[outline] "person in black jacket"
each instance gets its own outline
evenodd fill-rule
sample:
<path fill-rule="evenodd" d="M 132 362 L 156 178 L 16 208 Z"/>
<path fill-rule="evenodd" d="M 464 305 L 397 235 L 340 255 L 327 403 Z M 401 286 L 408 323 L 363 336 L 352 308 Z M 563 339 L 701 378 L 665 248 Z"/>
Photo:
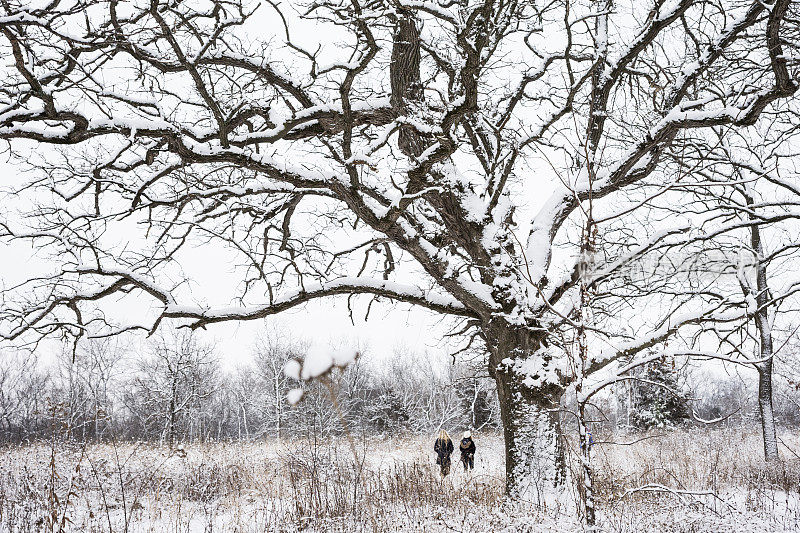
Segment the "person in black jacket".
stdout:
<path fill-rule="evenodd" d="M 451 462 L 450 456 L 454 450 L 454 446 L 452 440 L 443 428 L 439 433 L 439 434 L 435 442 L 434 449 L 437 455 L 436 464 L 440 465 L 440 470 L 443 477 L 449 474 Z"/>
<path fill-rule="evenodd" d="M 465 431 L 460 444 L 461 462 L 463 463 L 465 472 L 474 468 L 474 457 L 476 449 L 474 441 L 472 440 L 470 431 Z"/>

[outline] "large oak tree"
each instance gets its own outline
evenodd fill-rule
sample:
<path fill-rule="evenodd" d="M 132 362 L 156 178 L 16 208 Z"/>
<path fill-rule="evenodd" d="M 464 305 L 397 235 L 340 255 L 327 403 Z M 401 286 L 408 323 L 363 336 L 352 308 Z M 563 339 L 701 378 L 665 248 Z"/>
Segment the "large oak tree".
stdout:
<path fill-rule="evenodd" d="M 605 330 L 606 346 L 576 368 L 569 366 L 563 332 L 586 327 L 575 293 L 600 284 L 627 261 L 618 261 L 587 282 L 588 248 L 574 243 L 569 227 L 595 223 L 590 205 L 611 205 L 643 181 L 671 183 L 682 150 L 707 128 L 745 129 L 792 98 L 797 88 L 797 7 L 788 0 L 523 1 L 511 0 L 328 0 L 260 5 L 237 0 L 38 1 L 2 0 L 0 10 L 3 85 L 0 89 L 0 138 L 38 171 L 11 182 L 18 202 L 30 206 L 26 217 L 6 217 L 3 234 L 8 240 L 28 240 L 61 266 L 53 276 L 37 276 L 5 292 L 3 335 L 12 340 L 51 334 L 111 334 L 133 326 L 152 330 L 167 319 L 197 328 L 219 323 L 261 319 L 318 298 L 364 294 L 409 303 L 462 320 L 464 337 L 476 336 L 488 352 L 488 369 L 496 381 L 505 433 L 508 490 L 516 494 L 564 481 L 564 443 L 559 437 L 559 402 L 569 383 L 667 339 L 682 326 L 713 318 L 721 304 L 675 315 L 673 306 L 653 330 L 630 339 Z M 185 290 L 186 248 L 202 245 L 215 254 L 224 248 L 235 257 L 239 281 L 235 307 L 205 306 Z M 152 321 L 138 326 L 112 324 L 102 312 L 104 302 L 133 292 L 153 299 L 158 309 Z M 628 259 L 634 259 L 673 234 L 667 231 L 642 240 Z"/>

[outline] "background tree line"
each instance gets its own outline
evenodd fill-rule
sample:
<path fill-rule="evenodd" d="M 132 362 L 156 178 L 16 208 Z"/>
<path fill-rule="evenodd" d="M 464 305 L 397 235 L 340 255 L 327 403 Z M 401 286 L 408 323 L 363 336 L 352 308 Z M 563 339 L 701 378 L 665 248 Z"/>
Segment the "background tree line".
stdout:
<path fill-rule="evenodd" d="M 309 343 L 270 335 L 259 338 L 252 348 L 252 362 L 243 366 L 225 369 L 212 346 L 199 341 L 189 333 L 171 333 L 138 345 L 119 339 L 85 340 L 75 352 L 66 349 L 46 364 L 40 357 L 28 354 L 4 354 L 0 361 L 0 440 L 8 444 L 46 438 L 54 431 L 80 441 L 139 440 L 169 444 L 215 440 L 253 440 L 263 438 L 289 438 L 301 435 L 372 434 L 434 433 L 438 428 L 499 430 L 499 411 L 493 381 L 482 372 L 482 362 L 469 359 L 452 363 L 399 349 L 376 364 L 368 352 L 344 371 L 332 373 L 327 380 L 310 382 L 301 403 L 291 406 L 286 394 L 297 385 L 282 370 L 289 359 L 302 357 Z M 721 423 L 736 426 L 755 424 L 758 416 L 756 399 L 746 376 L 709 374 L 666 359 L 637 370 L 594 403 L 590 414 L 593 428 L 596 432 L 667 427 L 699 420 L 725 419 Z M 800 426 L 800 392 L 791 372 L 786 370 L 776 384 L 776 418 L 782 426 Z M 570 399 L 564 399 L 564 421 L 569 425 Z"/>
<path fill-rule="evenodd" d="M 47 364 L 34 355 L 6 354 L 0 360 L 0 439 L 5 442 L 19 442 L 47 437 L 55 428 L 77 440 L 131 439 L 153 441 L 171 445 L 182 442 L 293 436 L 312 433 L 328 435 L 347 431 L 377 433 L 433 432 L 441 426 L 482 428 L 497 427 L 497 407 L 491 382 L 469 362 L 436 367 L 428 358 L 398 351 L 380 365 L 371 365 L 369 354 L 325 382 L 312 382 L 299 405 L 291 406 L 286 394 L 297 385 L 284 374 L 285 363 L 292 358 L 301 357 L 308 343 L 271 337 L 260 338 L 253 346 L 251 363 L 232 369 L 224 368 L 213 347 L 183 333 L 162 335 L 144 344 L 141 350 L 116 338 L 83 342 L 76 352 L 65 350 Z"/>

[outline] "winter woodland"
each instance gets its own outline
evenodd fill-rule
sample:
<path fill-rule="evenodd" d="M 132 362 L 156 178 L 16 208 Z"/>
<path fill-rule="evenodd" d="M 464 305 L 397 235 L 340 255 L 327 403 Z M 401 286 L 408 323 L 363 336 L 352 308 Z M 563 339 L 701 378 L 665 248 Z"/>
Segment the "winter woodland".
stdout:
<path fill-rule="evenodd" d="M 796 160 L 800 151 L 800 4 L 789 0 L 0 0 L 0 149 L 3 155 L 0 292 L 0 439 L 4 440 L 0 503 L 0 528 L 16 531 L 304 530 L 638 531 L 796 530 L 800 525 L 800 314 L 800 182 Z M 415 313 L 432 323 L 429 351 L 316 337 L 297 311 L 326 304 L 367 328 L 377 319 L 404 328 L 400 313 Z M 440 476 L 432 456 L 435 435 L 472 430 L 477 447 L 475 472 Z M 247 365 L 225 364 L 226 347 L 206 341 L 207 332 L 233 333 L 248 323 L 262 332 L 234 341 L 249 353 Z M 296 331 L 275 328 L 275 319 L 296 316 Z"/>

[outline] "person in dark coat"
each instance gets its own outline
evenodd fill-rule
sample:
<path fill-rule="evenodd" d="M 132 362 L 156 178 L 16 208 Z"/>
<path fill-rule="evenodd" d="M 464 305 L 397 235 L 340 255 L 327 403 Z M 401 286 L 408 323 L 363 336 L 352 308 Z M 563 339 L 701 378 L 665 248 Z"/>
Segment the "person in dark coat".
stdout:
<path fill-rule="evenodd" d="M 440 470 L 443 477 L 448 475 L 450 470 L 451 460 L 450 456 L 454 450 L 454 446 L 452 440 L 443 428 L 439 433 L 439 434 L 435 442 L 434 449 L 437 455 L 436 464 L 440 465 Z"/>
<path fill-rule="evenodd" d="M 474 468 L 474 457 L 476 449 L 474 441 L 472 440 L 470 431 L 465 431 L 460 444 L 461 462 L 463 463 L 465 472 Z"/>

